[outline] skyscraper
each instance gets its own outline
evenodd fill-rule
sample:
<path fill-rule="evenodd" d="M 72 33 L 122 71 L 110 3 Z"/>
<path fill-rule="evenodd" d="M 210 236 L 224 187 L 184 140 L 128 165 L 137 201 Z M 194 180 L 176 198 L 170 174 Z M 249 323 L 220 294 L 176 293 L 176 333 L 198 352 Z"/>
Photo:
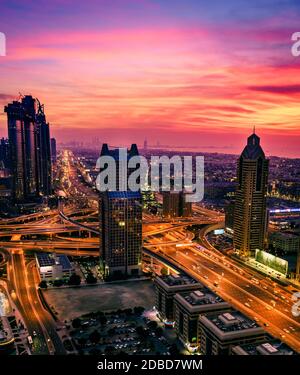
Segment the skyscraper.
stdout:
<path fill-rule="evenodd" d="M 51 154 L 51 158 L 52 162 L 56 162 L 57 157 L 57 153 L 56 140 L 55 138 L 51 138 L 50 141 Z"/>
<path fill-rule="evenodd" d="M 36 151 L 38 171 L 37 175 L 38 179 L 38 194 L 47 196 L 51 194 L 52 190 L 52 167 L 51 160 L 50 137 L 49 125 L 46 121 L 46 117 L 44 111 L 44 105 L 41 105 L 37 98 L 36 100 L 38 105 L 36 116 Z"/>
<path fill-rule="evenodd" d="M 100 156 L 107 156 L 111 157 L 115 160 L 116 166 L 116 191 L 127 191 L 128 187 L 128 183 L 127 185 L 129 175 L 137 168 L 128 168 L 127 166 L 128 162 L 132 157 L 139 156 L 138 148 L 136 144 L 132 144 L 129 150 L 118 148 L 109 149 L 108 144 L 103 144 L 102 147 Z M 100 172 L 106 169 L 104 168 L 100 168 Z"/>
<path fill-rule="evenodd" d="M 101 248 L 101 255 L 105 276 L 112 275 L 116 276 L 121 274 L 128 275 L 136 275 L 140 273 L 142 242 L 142 214 L 141 193 L 128 191 L 124 192 L 119 191 L 117 192 L 106 192 L 101 194 Z"/>
<path fill-rule="evenodd" d="M 110 150 L 107 144 L 103 144 L 101 156 L 112 156 L 116 163 L 116 191 L 106 191 L 100 193 L 99 212 L 100 210 L 100 243 L 100 257 L 102 261 L 103 269 L 105 277 L 110 276 L 116 277 L 121 274 L 126 275 L 132 275 L 139 274 L 141 263 L 142 237 L 142 197 L 140 191 L 134 192 L 127 190 L 127 183 L 125 191 L 122 187 L 124 180 L 126 180 L 120 158 L 118 149 Z M 127 152 L 127 160 L 122 160 L 127 163 L 131 157 L 139 155 L 138 150 L 136 145 L 132 145 Z M 127 170 L 127 176 L 133 171 Z M 121 185 L 119 182 L 119 176 L 121 176 Z"/>
<path fill-rule="evenodd" d="M 40 195 L 47 195 L 51 193 L 51 170 L 50 147 L 49 126 L 46 122 L 43 106 L 38 101 L 31 96 L 25 96 L 19 101 L 14 101 L 6 106 L 4 110 L 7 114 L 8 122 L 8 134 L 11 159 L 11 167 L 13 178 L 13 195 L 15 199 L 20 201 L 36 197 Z"/>
<path fill-rule="evenodd" d="M 262 250 L 264 247 L 267 227 L 266 222 L 266 200 L 268 176 L 268 168 L 269 162 L 266 158 L 264 153 L 260 145 L 260 139 L 254 132 L 248 139 L 247 144 L 242 153 L 238 161 L 237 178 L 237 187 L 235 197 L 234 222 L 234 247 L 236 252 L 242 256 L 249 257 L 254 257 L 257 249 Z"/>

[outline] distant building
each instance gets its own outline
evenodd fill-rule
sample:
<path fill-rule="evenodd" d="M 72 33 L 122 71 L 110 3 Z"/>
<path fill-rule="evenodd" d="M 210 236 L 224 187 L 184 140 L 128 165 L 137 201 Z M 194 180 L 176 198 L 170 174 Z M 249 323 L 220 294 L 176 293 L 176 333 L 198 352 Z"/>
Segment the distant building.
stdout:
<path fill-rule="evenodd" d="M 225 198 L 229 195 L 234 193 L 235 189 L 235 185 L 234 182 L 224 181 L 219 181 L 209 182 L 209 181 L 205 183 L 204 189 L 204 193 L 205 199 L 217 200 L 221 200 Z"/>
<path fill-rule="evenodd" d="M 66 255 L 58 254 L 38 253 L 35 255 L 37 266 L 41 280 L 52 281 L 58 279 L 62 279 L 70 277 L 74 271 L 74 269 Z"/>
<path fill-rule="evenodd" d="M 234 228 L 234 248 L 236 252 L 242 256 L 249 257 L 254 257 L 256 249 L 263 250 L 265 245 L 267 224 L 266 209 L 267 182 L 268 180 L 268 162 L 260 145 L 260 138 L 254 133 L 248 138 L 248 142 L 241 155 L 238 162 L 237 177 L 237 187 L 235 195 Z"/>
<path fill-rule="evenodd" d="M 296 253 L 299 251 L 300 247 L 300 237 L 297 235 L 293 233 L 285 232 L 273 232 L 268 235 L 269 241 L 269 247 L 271 247 L 275 250 L 280 250 L 286 253 Z"/>
<path fill-rule="evenodd" d="M 214 293 L 209 289 L 203 286 L 203 287 L 196 290 L 185 292 L 180 292 L 175 295 L 175 328 L 179 339 L 187 346 L 199 346 L 198 331 L 198 321 L 199 315 L 200 315 L 208 312 L 230 310 L 230 305 Z"/>
<path fill-rule="evenodd" d="M 44 112 L 44 108 L 39 101 L 31 96 L 25 96 L 19 101 L 14 101 L 5 106 L 5 112 L 7 113 L 8 125 L 9 151 L 11 162 L 11 169 L 13 180 L 13 196 L 18 201 L 25 201 L 43 195 L 47 195 L 51 193 L 51 171 L 50 148 L 49 125 L 46 121 Z"/>
<path fill-rule="evenodd" d="M 148 143 L 146 138 L 144 141 L 144 146 L 143 148 L 146 152 L 148 148 Z"/>
<path fill-rule="evenodd" d="M 52 162 L 56 162 L 57 158 L 57 151 L 56 140 L 55 138 L 51 138 L 50 141 L 51 154 L 51 158 Z"/>
<path fill-rule="evenodd" d="M 101 204 L 100 222 L 101 234 L 100 238 L 101 244 L 101 249 L 100 253 L 103 264 L 103 269 L 105 276 L 122 274 L 129 275 L 137 275 L 140 273 L 141 263 L 142 239 L 142 204 L 140 192 L 123 192 L 108 192 L 102 193 L 100 198 Z"/>
<path fill-rule="evenodd" d="M 2 138 L 1 137 L 0 144 L 0 163 L 2 162 L 3 164 L 3 168 L 10 168 L 10 152 L 9 143 L 8 139 Z"/>
<path fill-rule="evenodd" d="M 187 202 L 186 197 L 187 197 L 187 193 L 183 192 L 177 192 L 172 190 L 172 191 L 167 192 L 163 192 L 163 216 L 169 218 L 184 217 L 188 217 L 192 216 L 192 204 L 191 202 Z"/>
<path fill-rule="evenodd" d="M 0 199 L 3 198 L 10 198 L 12 194 L 12 177 L 10 176 L 5 176 L 6 174 L 2 175 L 4 176 L 2 178 L 1 171 L 0 169 Z"/>
<path fill-rule="evenodd" d="M 241 313 L 235 310 L 223 313 L 215 312 L 199 316 L 199 329 L 198 333 L 200 341 L 200 352 L 204 355 L 229 355 L 233 346 L 235 346 L 252 343 L 258 344 L 265 340 L 266 334 L 262 327 L 261 327 L 254 321 L 245 316 Z"/>
<path fill-rule="evenodd" d="M 161 318 L 166 322 L 173 323 L 175 324 L 175 319 L 174 302 L 175 294 L 181 292 L 190 292 L 198 289 L 203 287 L 201 283 L 191 277 L 184 274 L 170 274 L 172 275 L 157 276 L 154 281 L 155 289 L 156 293 L 155 306 L 158 311 Z"/>
<path fill-rule="evenodd" d="M 272 356 L 285 355 L 298 355 L 295 351 L 286 344 L 277 339 L 271 337 L 259 344 L 253 343 L 236 346 L 232 347 L 231 351 L 231 355 L 268 355 Z"/>

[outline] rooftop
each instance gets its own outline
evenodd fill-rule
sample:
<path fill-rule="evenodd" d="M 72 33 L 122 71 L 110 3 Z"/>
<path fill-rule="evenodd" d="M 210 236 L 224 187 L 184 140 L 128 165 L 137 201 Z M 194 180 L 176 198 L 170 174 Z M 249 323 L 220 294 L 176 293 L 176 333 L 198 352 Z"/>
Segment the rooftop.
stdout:
<path fill-rule="evenodd" d="M 300 237 L 297 234 L 289 232 L 271 232 L 270 234 L 270 238 L 279 238 L 284 239 L 282 238 L 289 239 L 295 239 Z"/>
<path fill-rule="evenodd" d="M 219 313 L 208 314 L 204 317 L 209 320 L 213 325 L 224 333 L 241 331 L 256 328 L 260 328 L 258 324 L 254 321 L 244 315 L 240 311 L 233 311 L 221 314 Z"/>
<path fill-rule="evenodd" d="M 72 266 L 67 256 L 62 254 L 54 255 L 46 253 L 38 253 L 37 252 L 36 257 L 39 267 L 44 267 L 56 265 L 61 265 L 63 269 L 63 270 L 67 270 L 72 269 Z"/>
<path fill-rule="evenodd" d="M 172 286 L 185 285 L 196 284 L 199 282 L 186 274 L 170 274 L 172 275 L 159 276 L 159 278 L 165 282 L 168 286 Z"/>
<path fill-rule="evenodd" d="M 191 292 L 187 292 L 179 293 L 179 294 L 189 305 L 193 306 L 197 306 L 222 303 L 225 301 L 220 297 L 218 296 L 209 289 L 205 287 L 202 288 Z"/>
<path fill-rule="evenodd" d="M 263 160 L 265 157 L 265 155 L 260 145 L 260 139 L 254 132 L 252 135 L 248 137 L 247 144 L 242 153 L 242 157 L 245 159 L 251 160 L 255 160 L 259 158 L 260 156 Z"/>
<path fill-rule="evenodd" d="M 107 144 L 103 144 L 102 147 L 101 152 L 101 156 L 109 156 L 113 157 L 116 161 L 119 160 L 119 156 L 120 156 L 119 152 L 119 148 L 111 147 L 110 149 Z M 138 149 L 136 144 L 132 144 L 130 148 L 131 149 L 127 149 L 127 160 L 128 160 L 133 156 L 138 156 L 139 154 Z"/>
<path fill-rule="evenodd" d="M 258 345 L 254 343 L 247 344 L 239 346 L 234 347 L 233 349 L 234 353 L 241 355 L 293 355 L 298 354 L 286 344 L 277 339 L 269 338 L 271 339 L 267 341 Z"/>

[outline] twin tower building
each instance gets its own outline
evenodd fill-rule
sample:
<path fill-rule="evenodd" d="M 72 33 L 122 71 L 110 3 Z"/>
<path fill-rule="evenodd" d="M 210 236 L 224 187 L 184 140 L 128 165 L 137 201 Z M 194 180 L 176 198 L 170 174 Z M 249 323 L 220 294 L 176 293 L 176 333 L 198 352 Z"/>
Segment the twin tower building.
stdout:
<path fill-rule="evenodd" d="M 52 192 L 51 154 L 50 143 L 49 124 L 47 123 L 43 105 L 36 99 L 28 95 L 23 97 L 18 101 L 14 101 L 5 106 L 4 110 L 7 114 L 8 124 L 9 156 L 13 182 L 13 198 L 18 202 L 25 202 L 41 196 L 49 196 Z"/>

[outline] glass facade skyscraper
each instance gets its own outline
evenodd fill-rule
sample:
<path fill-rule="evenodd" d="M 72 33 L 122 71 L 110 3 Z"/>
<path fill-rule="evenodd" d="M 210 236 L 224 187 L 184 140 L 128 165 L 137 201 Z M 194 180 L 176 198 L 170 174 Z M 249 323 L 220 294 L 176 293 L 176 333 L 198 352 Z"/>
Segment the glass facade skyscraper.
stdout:
<path fill-rule="evenodd" d="M 123 176 L 122 167 L 119 158 L 118 150 L 110 150 L 105 143 L 102 148 L 101 155 L 109 156 L 113 157 L 116 163 L 116 176 L 117 178 L 116 191 L 106 191 L 100 193 L 100 201 L 99 205 L 100 217 L 100 256 L 102 263 L 105 277 L 112 276 L 116 277 L 119 275 L 136 275 L 140 273 L 142 244 L 142 196 L 140 191 L 133 192 L 128 190 L 122 191 L 119 185 L 119 176 L 122 172 L 122 185 L 127 176 Z M 127 155 L 127 161 L 134 156 L 138 156 L 138 150 L 136 145 L 132 145 Z M 127 170 L 128 176 L 133 170 Z"/>
<path fill-rule="evenodd" d="M 101 195 L 101 216 L 100 220 L 101 234 L 101 257 L 103 261 L 104 269 L 106 275 L 122 274 L 129 275 L 139 274 L 140 270 L 142 242 L 142 209 L 141 196 L 140 192 L 128 192 L 106 192 Z"/>

